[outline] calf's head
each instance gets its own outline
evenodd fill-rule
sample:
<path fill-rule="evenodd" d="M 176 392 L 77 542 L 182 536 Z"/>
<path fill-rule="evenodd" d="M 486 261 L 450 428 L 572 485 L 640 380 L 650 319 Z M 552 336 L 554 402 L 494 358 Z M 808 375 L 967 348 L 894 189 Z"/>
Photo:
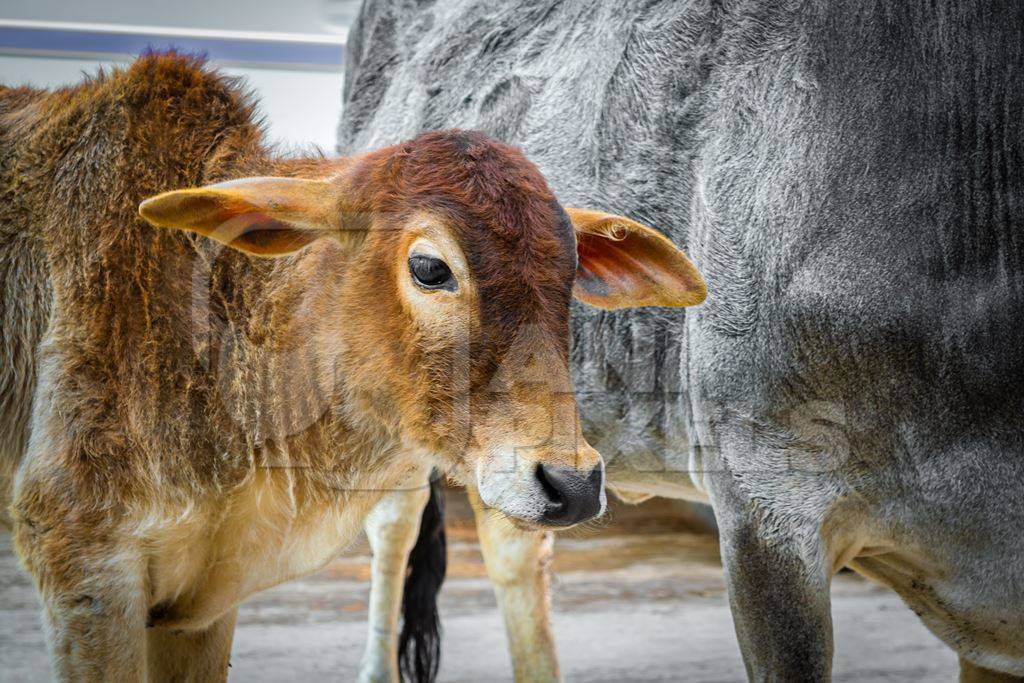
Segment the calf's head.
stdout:
<path fill-rule="evenodd" d="M 447 131 L 424 134 L 409 142 L 336 163 L 320 178 L 257 177 L 165 193 L 143 202 L 139 211 L 151 224 L 194 231 L 251 254 L 273 257 L 291 253 L 321 238 L 338 242 L 339 296 L 310 335 L 330 349 L 338 368 L 348 414 L 383 422 L 407 445 L 439 458 L 457 478 L 477 486 L 485 503 L 528 526 L 566 527 L 600 514 L 604 505 L 602 460 L 581 435 L 568 369 L 570 298 L 604 308 L 695 305 L 704 299 L 704 281 L 685 255 L 660 234 L 629 219 L 589 210 L 561 208 L 538 170 L 516 150 L 473 132 Z"/>

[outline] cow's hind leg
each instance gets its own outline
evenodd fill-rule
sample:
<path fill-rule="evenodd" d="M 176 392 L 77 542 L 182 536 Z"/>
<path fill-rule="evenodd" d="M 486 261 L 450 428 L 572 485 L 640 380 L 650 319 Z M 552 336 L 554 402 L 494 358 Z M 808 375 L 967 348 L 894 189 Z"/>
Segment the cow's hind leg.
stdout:
<path fill-rule="evenodd" d="M 397 631 L 409 554 L 416 541 L 423 509 L 429 498 L 428 475 L 424 474 L 424 486 L 390 492 L 375 506 L 365 521 L 365 530 L 372 550 L 371 581 L 368 621 L 368 638 L 358 677 L 360 683 L 382 683 L 400 680 L 397 653 Z"/>
<path fill-rule="evenodd" d="M 207 683 L 227 681 L 231 649 L 237 614 L 237 608 L 224 615 L 204 630 L 177 630 L 160 627 L 151 628 L 147 631 L 149 683 Z"/>
<path fill-rule="evenodd" d="M 550 621 L 550 602 L 548 582 L 548 568 L 552 557 L 553 539 L 551 532 L 528 532 L 517 529 L 498 515 L 485 509 L 476 491 L 467 489 L 475 514 L 481 548 L 498 603 L 505 621 L 516 682 L 538 682 L 557 681 L 561 679 Z"/>
<path fill-rule="evenodd" d="M 960 663 L 960 674 L 959 679 L 960 683 L 1019 683 L 1024 681 L 1024 677 L 1015 676 L 994 671 L 978 666 L 968 661 L 961 657 L 959 661 Z"/>

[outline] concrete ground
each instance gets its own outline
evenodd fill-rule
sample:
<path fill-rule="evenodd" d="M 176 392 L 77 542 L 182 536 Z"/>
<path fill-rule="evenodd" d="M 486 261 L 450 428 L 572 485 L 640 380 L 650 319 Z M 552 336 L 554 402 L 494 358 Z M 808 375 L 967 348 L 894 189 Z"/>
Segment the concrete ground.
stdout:
<path fill-rule="evenodd" d="M 557 539 L 554 590 L 554 624 L 565 678 L 570 681 L 687 681 L 701 683 L 743 681 L 744 674 L 727 605 L 715 538 L 700 531 L 700 520 L 674 502 L 654 501 L 635 507 L 615 506 L 611 522 Z M 366 544 L 360 543 L 315 576 L 285 584 L 252 598 L 241 607 L 232 660 L 231 681 L 247 682 L 353 680 L 363 647 L 368 573 Z M 833 589 L 836 681 L 870 682 L 956 681 L 956 659 L 893 594 L 847 572 L 836 577 Z M 469 682 L 511 680 L 511 667 L 506 654 L 502 624 L 484 570 L 465 503 L 457 493 L 450 496 L 450 573 L 442 594 L 444 649 L 440 680 Z M 35 592 L 12 554 L 8 537 L 0 537 L 0 683 L 48 681 L 49 671 Z"/>

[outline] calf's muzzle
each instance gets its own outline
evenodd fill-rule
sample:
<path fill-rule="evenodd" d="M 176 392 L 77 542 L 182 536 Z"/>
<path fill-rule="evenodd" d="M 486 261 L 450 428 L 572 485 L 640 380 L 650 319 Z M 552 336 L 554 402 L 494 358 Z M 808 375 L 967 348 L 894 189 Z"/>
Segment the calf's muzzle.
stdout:
<path fill-rule="evenodd" d="M 601 512 L 602 468 L 600 464 L 585 472 L 572 467 L 555 466 L 538 463 L 536 470 L 536 477 L 547 500 L 541 519 L 544 524 L 556 526 L 570 526 L 593 518 Z"/>

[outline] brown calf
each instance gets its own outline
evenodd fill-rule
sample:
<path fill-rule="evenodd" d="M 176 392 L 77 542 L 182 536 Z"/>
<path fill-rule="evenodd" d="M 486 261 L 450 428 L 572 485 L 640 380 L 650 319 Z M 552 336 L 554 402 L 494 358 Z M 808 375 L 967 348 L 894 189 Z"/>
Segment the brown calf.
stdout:
<path fill-rule="evenodd" d="M 560 208 L 539 172 L 516 150 L 470 132 L 437 132 L 354 159 L 282 158 L 268 149 L 250 103 L 237 85 L 185 57 L 155 55 L 76 87 L 56 91 L 0 90 L 0 142 L 3 320 L 0 419 L 0 495 L 11 516 L 17 550 L 42 593 L 56 674 L 62 681 L 224 678 L 237 604 L 251 593 L 320 567 L 358 532 L 362 518 L 384 491 L 404 485 L 433 464 L 478 487 L 484 502 L 528 528 L 568 526 L 603 509 L 602 463 L 580 435 L 566 366 L 569 307 L 576 273 L 578 297 L 597 306 L 690 305 L 703 299 L 703 281 L 684 255 L 658 234 L 625 218 Z"/>

